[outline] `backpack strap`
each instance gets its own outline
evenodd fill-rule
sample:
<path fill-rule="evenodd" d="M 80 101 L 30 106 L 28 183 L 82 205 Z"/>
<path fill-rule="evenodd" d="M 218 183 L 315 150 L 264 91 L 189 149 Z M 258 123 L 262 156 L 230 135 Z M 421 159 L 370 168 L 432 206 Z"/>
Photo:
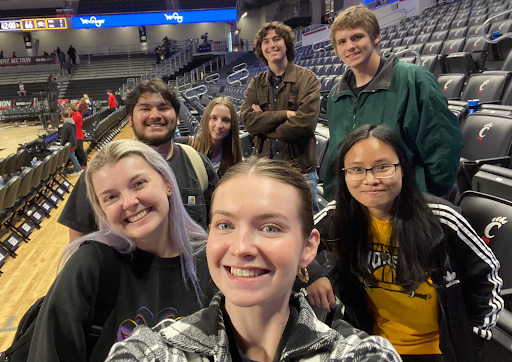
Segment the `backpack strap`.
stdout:
<path fill-rule="evenodd" d="M 208 178 L 206 170 L 203 162 L 201 157 L 196 150 L 192 147 L 183 144 L 179 144 L 179 146 L 187 155 L 194 169 L 196 175 L 199 181 L 203 194 L 207 190 L 208 186 Z M 178 145 L 176 142 L 174 145 Z"/>
<path fill-rule="evenodd" d="M 100 259 L 100 275 L 98 291 L 95 308 L 94 318 L 92 322 L 88 336 L 88 345 L 93 346 L 100 334 L 103 326 L 111 314 L 115 307 L 118 296 L 121 274 L 121 259 L 123 255 L 111 247 L 99 242 L 92 242 L 86 241 L 86 243 L 93 245 L 97 252 Z"/>

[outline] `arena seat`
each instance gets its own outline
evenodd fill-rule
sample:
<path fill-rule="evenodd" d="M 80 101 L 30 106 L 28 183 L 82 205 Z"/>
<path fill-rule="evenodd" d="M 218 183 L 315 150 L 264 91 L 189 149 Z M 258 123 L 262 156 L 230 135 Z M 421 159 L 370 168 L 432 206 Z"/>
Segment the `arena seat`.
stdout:
<path fill-rule="evenodd" d="M 509 167 L 512 154 L 512 116 L 500 115 L 496 115 L 490 112 L 477 112 L 469 114 L 463 122 L 461 128 L 464 142 L 456 178 L 457 191 L 460 196 L 464 191 L 471 190 L 472 184 L 472 178 L 483 164 L 492 164 L 504 167 Z"/>
<path fill-rule="evenodd" d="M 477 173 L 472 177 L 472 190 L 495 196 L 512 201 L 512 169 L 493 165 L 482 165 Z"/>
<path fill-rule="evenodd" d="M 474 37 L 468 38 L 461 53 L 452 53 L 446 57 L 446 67 L 448 72 L 452 73 L 457 73 L 462 72 L 469 75 L 477 72 L 482 69 L 489 50 L 489 44 L 484 36 Z"/>
<path fill-rule="evenodd" d="M 460 100 L 467 101 L 473 99 L 479 99 L 479 104 L 492 103 L 500 103 L 505 88 L 508 82 L 510 76 L 508 72 L 496 71 L 489 71 L 487 72 L 471 74 L 462 96 Z"/>
<path fill-rule="evenodd" d="M 438 82 L 444 94 L 448 100 L 459 100 L 466 78 L 465 74 L 461 73 L 452 73 L 448 74 L 441 74 L 438 78 Z"/>

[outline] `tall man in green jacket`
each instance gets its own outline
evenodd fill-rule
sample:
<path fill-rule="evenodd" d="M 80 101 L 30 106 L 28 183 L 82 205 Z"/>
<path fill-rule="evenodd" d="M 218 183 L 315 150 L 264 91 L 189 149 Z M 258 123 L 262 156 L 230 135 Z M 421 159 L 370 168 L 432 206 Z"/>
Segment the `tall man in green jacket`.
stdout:
<path fill-rule="evenodd" d="M 327 155 L 329 162 L 324 182 L 325 197 L 329 200 L 334 200 L 336 178 L 335 161 L 341 142 L 352 131 L 365 124 L 387 124 L 399 135 L 415 167 L 417 184 L 422 191 L 442 196 L 449 192 L 453 186 L 463 141 L 458 120 L 448 108 L 447 101 L 433 75 L 421 66 L 401 62 L 393 55 L 386 59 L 379 56 L 380 29 L 376 16 L 363 5 L 348 8 L 338 15 L 331 28 L 331 41 L 337 54 L 350 68 L 343 76 L 340 82 L 334 86 L 328 97 L 327 108 L 330 137 Z"/>

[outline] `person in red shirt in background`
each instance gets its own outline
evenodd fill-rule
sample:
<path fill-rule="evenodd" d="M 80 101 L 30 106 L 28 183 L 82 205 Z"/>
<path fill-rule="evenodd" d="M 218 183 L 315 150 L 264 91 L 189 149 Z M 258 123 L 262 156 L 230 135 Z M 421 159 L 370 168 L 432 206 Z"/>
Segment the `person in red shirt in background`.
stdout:
<path fill-rule="evenodd" d="M 108 90 L 107 93 L 109 96 L 108 100 L 109 104 L 108 106 L 109 108 L 109 113 L 113 113 L 116 109 L 116 102 L 115 97 L 111 90 Z"/>
<path fill-rule="evenodd" d="M 76 127 L 77 139 L 77 147 L 75 153 L 79 162 L 84 169 L 87 164 L 87 156 L 84 150 L 83 145 L 84 138 L 83 129 L 83 121 L 82 114 L 78 110 L 77 106 L 71 103 L 67 105 L 66 109 L 75 123 Z"/>

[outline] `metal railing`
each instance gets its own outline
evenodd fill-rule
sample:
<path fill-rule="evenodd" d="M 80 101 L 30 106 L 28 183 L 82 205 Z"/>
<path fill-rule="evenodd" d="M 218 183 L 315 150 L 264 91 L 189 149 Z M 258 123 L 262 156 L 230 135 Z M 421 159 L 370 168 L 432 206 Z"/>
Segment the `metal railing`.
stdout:
<path fill-rule="evenodd" d="M 226 53 L 216 57 L 208 62 L 203 64 L 196 68 L 190 71 L 190 83 L 195 84 L 200 81 L 204 81 L 208 83 L 212 82 L 220 78 L 220 74 L 217 78 L 213 77 L 216 73 L 217 70 L 231 63 L 243 55 L 243 53 L 234 52 L 230 53 Z M 211 79 L 215 78 L 215 80 Z"/>
<path fill-rule="evenodd" d="M 416 60 L 415 64 L 420 65 L 422 65 L 420 53 L 415 49 L 404 49 L 395 53 L 396 56 L 406 53 L 414 53 L 415 57 L 416 55 Z"/>
<path fill-rule="evenodd" d="M 484 22 L 482 25 L 483 27 L 484 37 L 487 42 L 492 44 L 496 44 L 502 40 L 508 38 L 512 38 L 512 33 L 505 33 L 494 39 L 492 39 L 493 35 L 494 34 L 488 34 L 486 30 L 488 26 L 490 31 L 490 28 L 491 20 L 507 14 L 512 13 L 512 8 L 501 13 L 494 15 L 490 17 L 486 20 Z"/>
<path fill-rule="evenodd" d="M 119 45 L 105 45 L 99 46 L 81 47 L 78 52 L 79 57 L 86 57 L 89 55 L 106 55 L 121 54 L 136 53 L 149 54 L 158 46 L 162 44 L 158 43 L 147 43 L 143 46 L 142 42 L 137 44 Z"/>
<path fill-rule="evenodd" d="M 190 62 L 194 53 L 195 49 L 194 43 L 192 43 L 187 47 L 180 51 L 160 64 L 155 65 L 155 67 L 141 76 L 142 80 L 147 80 L 155 78 L 161 78 L 166 77 L 175 73 L 181 68 Z"/>
<path fill-rule="evenodd" d="M 242 85 L 242 84 L 241 80 L 245 79 L 248 77 L 249 73 L 247 69 L 247 64 L 245 63 L 240 63 L 232 68 L 233 73 L 228 76 L 227 79 L 227 83 L 231 85 L 238 86 Z"/>
<path fill-rule="evenodd" d="M 189 99 L 191 100 L 194 99 L 199 99 L 200 96 L 207 93 L 208 89 L 206 85 L 200 85 L 195 87 L 187 89 L 184 93 L 184 96 Z M 200 89 L 202 89 L 202 90 L 192 95 L 189 95 L 190 92 L 195 91 Z"/>

